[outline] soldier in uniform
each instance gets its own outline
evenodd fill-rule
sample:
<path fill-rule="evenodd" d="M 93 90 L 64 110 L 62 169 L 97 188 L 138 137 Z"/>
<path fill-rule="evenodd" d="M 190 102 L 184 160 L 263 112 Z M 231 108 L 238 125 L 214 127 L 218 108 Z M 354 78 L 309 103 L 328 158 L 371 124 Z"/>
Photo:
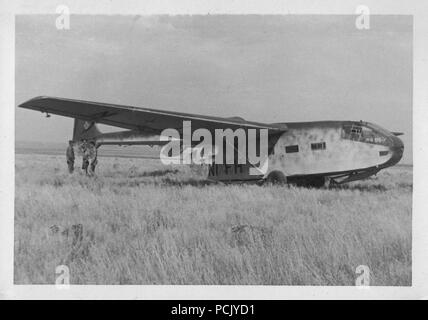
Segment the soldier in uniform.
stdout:
<path fill-rule="evenodd" d="M 69 141 L 69 145 L 67 148 L 66 153 L 66 157 L 69 173 L 73 173 L 74 169 L 74 164 L 75 156 L 73 146 L 73 141 L 71 140 Z"/>
<path fill-rule="evenodd" d="M 88 174 L 89 158 L 88 150 L 88 146 L 86 140 L 82 140 L 82 142 L 80 145 L 80 151 L 82 155 L 82 170 L 87 174 Z"/>
<path fill-rule="evenodd" d="M 90 160 L 90 166 L 89 175 L 93 175 L 95 172 L 95 168 L 97 164 L 97 149 L 94 142 L 90 142 L 89 145 L 88 149 L 87 147 L 88 153 L 88 160 Z"/>
<path fill-rule="evenodd" d="M 82 170 L 88 175 L 88 170 L 89 162 L 88 157 L 86 153 L 84 153 L 83 156 L 82 166 Z"/>

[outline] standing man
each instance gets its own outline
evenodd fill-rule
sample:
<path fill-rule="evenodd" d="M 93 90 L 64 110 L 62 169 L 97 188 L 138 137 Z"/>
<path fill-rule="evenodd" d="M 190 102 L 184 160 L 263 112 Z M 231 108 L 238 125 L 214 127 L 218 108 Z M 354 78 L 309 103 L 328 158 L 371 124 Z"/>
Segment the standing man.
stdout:
<path fill-rule="evenodd" d="M 91 176 L 94 175 L 95 171 L 95 168 L 98 162 L 97 159 L 97 148 L 94 142 L 92 140 L 89 144 L 88 151 L 88 160 L 90 160 L 90 168 L 89 172 Z"/>
<path fill-rule="evenodd" d="M 87 174 L 88 174 L 89 158 L 87 141 L 84 139 L 83 139 L 80 145 L 80 151 L 82 154 L 82 170 Z"/>
<path fill-rule="evenodd" d="M 66 157 L 69 173 L 73 173 L 74 169 L 74 163 L 75 157 L 73 145 L 73 141 L 71 140 L 70 139 L 66 152 Z"/>

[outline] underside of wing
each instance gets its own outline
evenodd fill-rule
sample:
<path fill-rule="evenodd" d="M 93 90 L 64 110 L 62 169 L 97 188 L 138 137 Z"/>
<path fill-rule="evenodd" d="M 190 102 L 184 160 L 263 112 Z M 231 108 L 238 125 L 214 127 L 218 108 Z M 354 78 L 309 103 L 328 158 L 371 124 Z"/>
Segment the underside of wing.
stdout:
<path fill-rule="evenodd" d="M 78 100 L 42 96 L 31 99 L 19 105 L 19 107 L 35 110 L 42 112 L 80 119 L 113 126 L 129 129 L 160 134 L 164 129 L 171 128 L 179 130 L 183 127 L 183 121 L 191 121 L 192 130 L 203 128 L 207 129 L 213 132 L 216 129 L 225 129 L 229 128 L 234 130 L 238 128 L 251 129 L 268 129 L 270 134 L 275 134 L 283 132 L 287 129 L 285 125 L 275 125 L 246 121 L 244 119 L 236 117 L 226 118 L 200 115 L 136 107 Z"/>

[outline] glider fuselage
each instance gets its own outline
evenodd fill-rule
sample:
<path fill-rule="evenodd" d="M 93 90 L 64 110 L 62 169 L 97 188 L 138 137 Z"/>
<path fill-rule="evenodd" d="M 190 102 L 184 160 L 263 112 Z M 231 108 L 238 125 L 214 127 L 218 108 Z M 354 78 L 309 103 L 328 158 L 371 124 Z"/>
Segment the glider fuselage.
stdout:
<path fill-rule="evenodd" d="M 399 162 L 402 156 L 404 147 L 402 141 L 392 133 L 376 125 L 367 122 L 343 121 L 320 121 L 312 122 L 284 123 L 289 130 L 282 134 L 277 139 L 269 155 L 267 173 L 262 176 L 249 176 L 247 165 L 214 165 L 210 168 L 209 177 L 215 180 L 235 182 L 233 181 L 256 180 L 267 177 L 272 171 L 280 171 L 286 176 L 287 180 L 299 182 L 307 178 L 333 178 L 338 182 L 346 182 L 366 178 L 384 168 L 394 165 Z"/>

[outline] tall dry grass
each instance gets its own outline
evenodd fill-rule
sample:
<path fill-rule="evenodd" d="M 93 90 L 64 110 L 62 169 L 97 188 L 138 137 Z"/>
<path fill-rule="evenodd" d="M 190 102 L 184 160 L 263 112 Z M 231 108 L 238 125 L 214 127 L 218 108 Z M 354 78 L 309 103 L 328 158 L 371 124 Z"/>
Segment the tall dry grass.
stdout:
<path fill-rule="evenodd" d="M 412 167 L 397 167 L 382 171 L 376 178 L 331 190 L 248 185 L 219 185 L 206 183 L 198 171 L 187 167 L 165 167 L 155 160 L 100 158 L 97 176 L 92 179 L 78 173 L 68 175 L 63 157 L 42 155 L 16 155 L 15 239 L 15 284 L 55 284 L 55 266 L 65 264 L 70 268 L 71 284 L 208 284 L 297 285 L 355 285 L 357 265 L 367 265 L 370 269 L 371 285 L 411 285 L 411 253 Z M 81 224 L 83 230 L 82 237 L 76 240 L 72 226 Z"/>

